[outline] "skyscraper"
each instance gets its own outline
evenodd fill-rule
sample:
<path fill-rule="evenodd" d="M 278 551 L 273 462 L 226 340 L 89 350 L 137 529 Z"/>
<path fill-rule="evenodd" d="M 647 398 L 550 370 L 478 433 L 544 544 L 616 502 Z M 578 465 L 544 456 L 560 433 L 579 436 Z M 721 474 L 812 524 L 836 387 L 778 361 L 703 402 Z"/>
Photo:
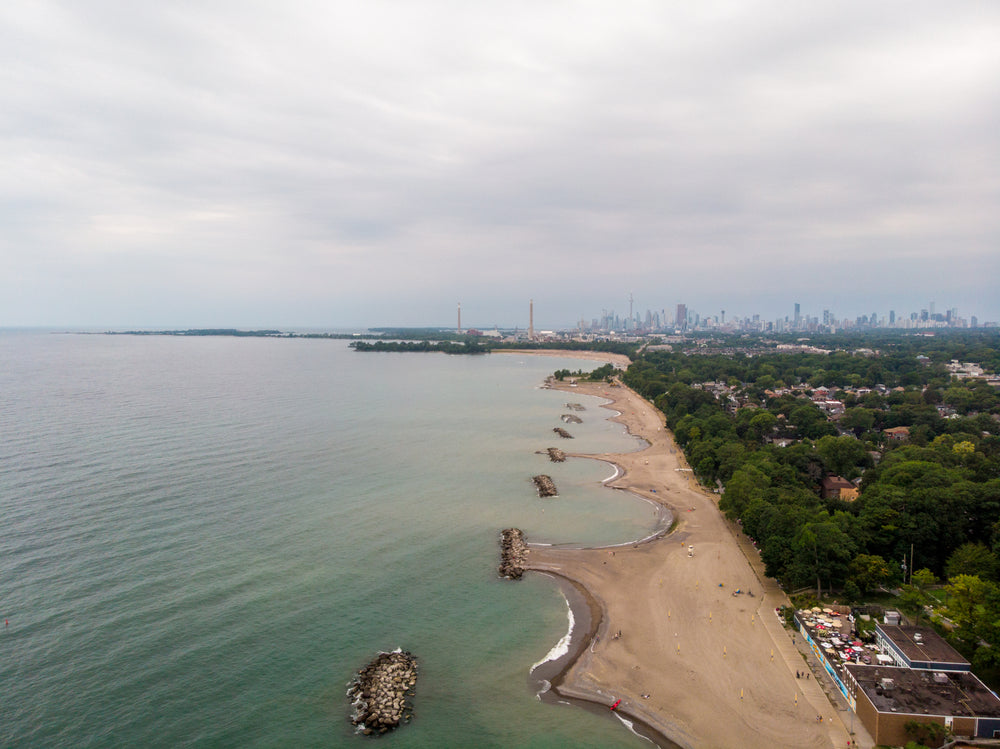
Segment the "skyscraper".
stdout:
<path fill-rule="evenodd" d="M 685 304 L 678 304 L 676 314 L 676 327 L 681 330 L 685 330 L 687 325 L 687 312 Z"/>
<path fill-rule="evenodd" d="M 797 328 L 801 320 L 800 310 L 800 303 L 796 302 L 794 305 L 794 323 Z"/>

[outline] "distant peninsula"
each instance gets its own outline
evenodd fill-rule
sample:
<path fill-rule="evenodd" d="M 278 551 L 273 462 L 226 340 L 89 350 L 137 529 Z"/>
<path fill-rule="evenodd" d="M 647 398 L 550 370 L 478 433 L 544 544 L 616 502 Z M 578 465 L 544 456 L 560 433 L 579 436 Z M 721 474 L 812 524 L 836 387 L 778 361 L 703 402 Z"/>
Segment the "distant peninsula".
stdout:
<path fill-rule="evenodd" d="M 211 337 L 256 337 L 342 339 L 377 338 L 377 334 L 347 333 L 303 333 L 287 332 L 273 329 L 257 330 L 244 330 L 228 328 L 209 328 L 205 329 L 105 331 L 106 335 L 164 336 Z"/>

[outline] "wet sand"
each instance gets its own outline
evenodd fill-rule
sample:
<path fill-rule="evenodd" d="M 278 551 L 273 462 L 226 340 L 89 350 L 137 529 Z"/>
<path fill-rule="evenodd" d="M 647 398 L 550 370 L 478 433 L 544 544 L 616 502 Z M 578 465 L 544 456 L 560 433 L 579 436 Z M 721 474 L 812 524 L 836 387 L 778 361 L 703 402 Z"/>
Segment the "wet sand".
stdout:
<path fill-rule="evenodd" d="M 788 600 L 773 581 L 756 574 L 745 551 L 717 507 L 717 496 L 696 484 L 660 413 L 647 401 L 625 387 L 582 382 L 573 388 L 568 382 L 553 385 L 568 392 L 605 397 L 630 433 L 644 438 L 650 446 L 635 453 L 584 456 L 617 464 L 621 475 L 607 484 L 667 505 L 675 516 L 674 530 L 642 543 L 599 549 L 573 549 L 530 545 L 526 568 L 575 582 L 592 615 L 562 671 L 551 677 L 555 694 L 608 707 L 621 698 L 620 712 L 683 747 L 847 747 L 848 733 L 843 721 L 815 680 L 796 679 L 796 670 L 804 671 L 804 663 L 774 611 Z M 609 362 L 611 356 L 598 354 L 588 358 Z"/>

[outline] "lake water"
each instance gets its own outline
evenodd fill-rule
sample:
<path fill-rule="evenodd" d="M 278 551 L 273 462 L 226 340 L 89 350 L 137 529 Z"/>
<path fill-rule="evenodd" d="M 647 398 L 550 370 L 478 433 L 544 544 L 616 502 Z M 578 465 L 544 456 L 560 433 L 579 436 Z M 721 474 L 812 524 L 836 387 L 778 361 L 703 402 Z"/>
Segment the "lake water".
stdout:
<path fill-rule="evenodd" d="M 605 463 L 581 459 L 557 465 L 535 452 L 553 446 L 580 452 L 624 451 L 640 447 L 589 398 L 580 424 L 562 424 L 566 395 L 538 387 L 556 368 L 592 369 L 592 361 L 512 355 L 361 354 L 331 340 L 78 335 L 0 331 L 0 616 L 9 622 L 0 635 L 0 745 L 7 747 L 153 746 L 270 747 L 362 747 L 372 740 L 398 747 L 649 747 L 612 717 L 538 701 L 527 676 L 568 630 L 567 604 L 554 581 L 532 573 L 517 583 L 497 579 L 499 530 L 519 526 L 532 541 L 615 543 L 646 536 L 657 519 L 650 504 L 599 485 L 613 470 Z M 398 647 L 414 652 L 420 667 L 413 722 L 377 740 L 358 736 L 350 722 L 346 683 L 378 651 Z M 548 472 L 561 492 L 558 498 L 540 501 L 529 478 Z M 577 439 L 564 442 L 551 431 L 564 425 Z"/>

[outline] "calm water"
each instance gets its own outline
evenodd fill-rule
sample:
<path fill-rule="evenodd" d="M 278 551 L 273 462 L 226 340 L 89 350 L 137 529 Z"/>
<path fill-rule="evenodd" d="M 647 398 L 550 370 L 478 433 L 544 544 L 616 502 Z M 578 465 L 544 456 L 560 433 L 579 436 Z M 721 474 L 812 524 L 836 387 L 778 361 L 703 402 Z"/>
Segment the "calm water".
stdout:
<path fill-rule="evenodd" d="M 0 332 L 0 616 L 10 621 L 0 634 L 0 745 L 8 747 L 153 746 L 363 747 L 372 741 L 353 733 L 345 691 L 352 674 L 377 651 L 401 646 L 420 657 L 414 722 L 377 742 L 398 747 L 647 747 L 612 718 L 539 702 L 529 687 L 528 672 L 567 632 L 567 606 L 554 581 L 532 574 L 516 584 L 496 579 L 498 531 L 517 524 L 535 541 L 614 543 L 645 536 L 656 520 L 649 504 L 599 486 L 612 469 L 594 460 L 554 464 L 534 452 L 552 445 L 587 452 L 638 448 L 591 398 L 569 444 L 552 434 L 568 397 L 536 387 L 556 368 L 593 368 L 591 362 L 510 355 L 455 357 L 432 354 L 356 354 L 339 341 L 101 336 Z M 539 501 L 529 478 L 540 471 L 552 475 L 562 496 Z"/>

